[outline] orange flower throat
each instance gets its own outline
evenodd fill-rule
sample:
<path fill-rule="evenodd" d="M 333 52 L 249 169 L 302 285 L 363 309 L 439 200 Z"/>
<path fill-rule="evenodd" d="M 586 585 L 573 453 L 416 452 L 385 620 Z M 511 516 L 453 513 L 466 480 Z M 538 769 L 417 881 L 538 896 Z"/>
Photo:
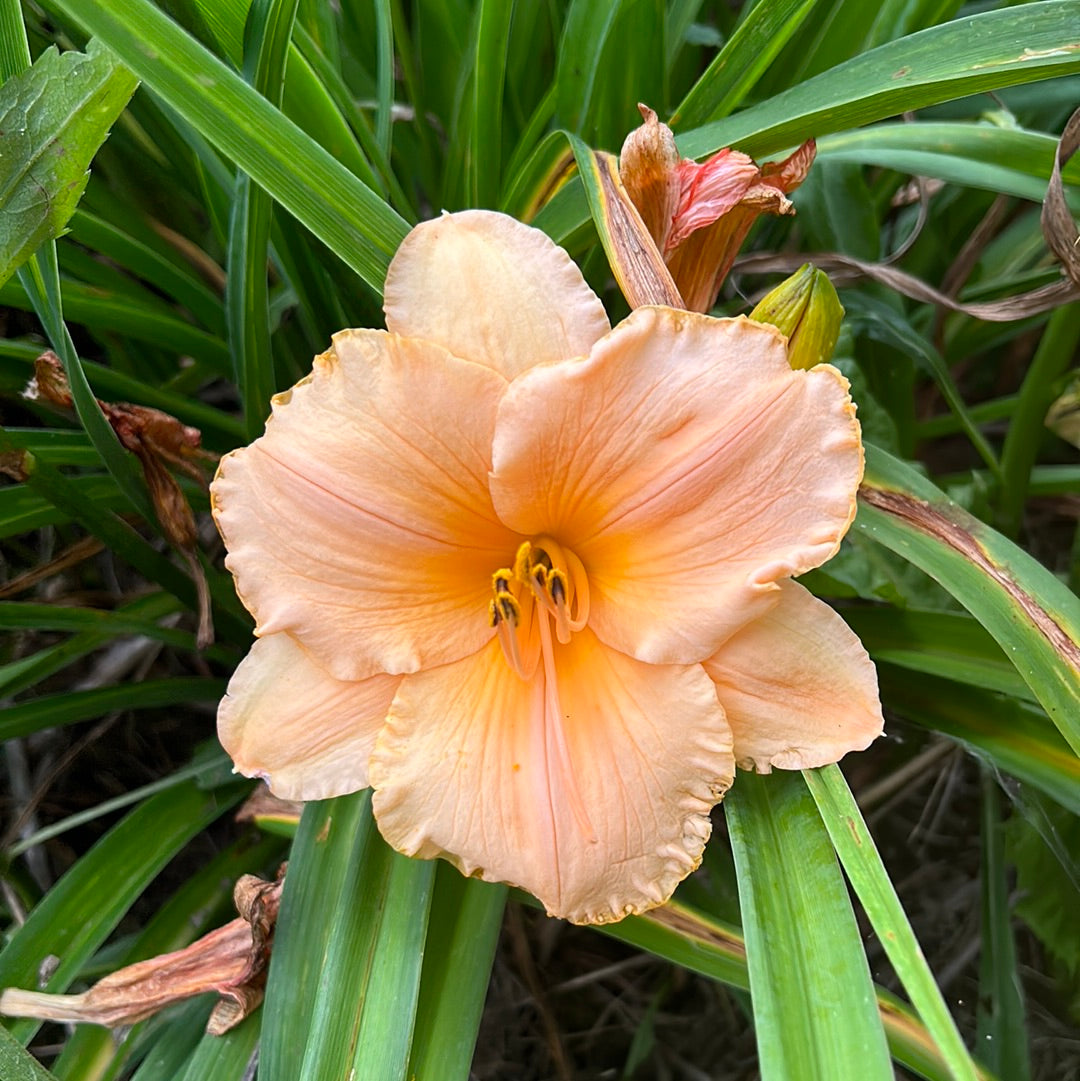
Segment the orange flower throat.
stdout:
<path fill-rule="evenodd" d="M 585 628 L 589 612 L 589 589 L 585 568 L 577 556 L 546 535 L 520 544 L 512 568 L 500 568 L 492 575 L 492 598 L 489 604 L 489 621 L 496 631 L 506 661 L 521 679 L 531 682 L 542 657 L 545 734 L 552 751 L 560 763 L 574 815 L 586 839 L 595 842 L 597 837 L 581 796 L 563 725 L 571 718 L 563 713 L 559 695 L 552 632 L 559 643 L 568 645 L 572 633 Z"/>
<path fill-rule="evenodd" d="M 489 604 L 489 621 L 496 631 L 508 664 L 524 680 L 531 680 L 541 655 L 550 683 L 554 683 L 552 621 L 557 641 L 568 644 L 572 633 L 585 628 L 589 609 L 589 588 L 584 566 L 576 556 L 549 537 L 542 536 L 519 545 L 512 568 L 501 568 L 492 575 L 493 597 Z"/>

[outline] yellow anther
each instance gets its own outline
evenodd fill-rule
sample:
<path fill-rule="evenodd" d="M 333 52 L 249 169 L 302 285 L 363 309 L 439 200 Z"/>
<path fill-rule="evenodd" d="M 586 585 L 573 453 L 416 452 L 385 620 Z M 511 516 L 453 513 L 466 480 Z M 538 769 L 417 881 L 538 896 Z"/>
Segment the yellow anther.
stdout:
<path fill-rule="evenodd" d="M 516 554 L 513 570 L 513 577 L 519 581 L 524 582 L 528 581 L 531 564 L 530 556 L 532 549 L 531 542 L 525 541 L 519 547 Z"/>

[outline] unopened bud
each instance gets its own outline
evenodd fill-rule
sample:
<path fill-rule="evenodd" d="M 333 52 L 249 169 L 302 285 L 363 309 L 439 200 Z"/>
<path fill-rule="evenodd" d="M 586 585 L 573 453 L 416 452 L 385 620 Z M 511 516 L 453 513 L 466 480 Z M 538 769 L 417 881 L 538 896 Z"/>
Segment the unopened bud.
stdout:
<path fill-rule="evenodd" d="M 807 263 L 764 297 L 750 315 L 753 320 L 775 326 L 788 337 L 788 358 L 792 369 L 809 369 L 830 359 L 836 344 L 844 312 L 835 289 L 825 273 Z"/>

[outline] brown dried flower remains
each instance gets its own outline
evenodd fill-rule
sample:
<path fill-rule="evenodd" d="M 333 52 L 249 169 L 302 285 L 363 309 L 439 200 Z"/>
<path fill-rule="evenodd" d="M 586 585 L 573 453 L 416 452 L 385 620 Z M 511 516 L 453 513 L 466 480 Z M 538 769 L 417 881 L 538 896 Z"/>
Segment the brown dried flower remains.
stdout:
<path fill-rule="evenodd" d="M 197 940 L 184 949 L 133 964 L 105 977 L 86 992 L 76 995 L 55 995 L 12 988 L 0 992 L 0 1014 L 56 1021 L 93 1023 L 111 1027 L 136 1023 L 179 1001 L 212 990 L 222 996 L 210 1016 L 206 1031 L 219 1036 L 237 1025 L 261 1004 L 285 868 L 272 883 L 247 874 L 239 879 L 234 890 L 234 902 L 240 917 Z"/>

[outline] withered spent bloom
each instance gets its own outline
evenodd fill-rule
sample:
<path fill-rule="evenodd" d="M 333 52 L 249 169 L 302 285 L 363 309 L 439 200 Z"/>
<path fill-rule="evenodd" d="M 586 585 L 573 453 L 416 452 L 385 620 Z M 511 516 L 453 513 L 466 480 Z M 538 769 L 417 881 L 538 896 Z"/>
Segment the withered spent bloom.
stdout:
<path fill-rule="evenodd" d="M 212 642 L 213 633 L 207 584 L 196 554 L 197 528 L 191 507 L 170 470 L 177 470 L 206 488 L 207 481 L 198 462 L 214 460 L 214 456 L 203 450 L 199 430 L 158 409 L 130 403 L 110 403 L 97 398 L 98 404 L 123 447 L 135 454 L 140 463 L 155 512 L 165 537 L 183 557 L 190 570 L 198 592 L 199 610 L 198 644 L 201 649 Z M 60 358 L 50 350 L 36 358 L 34 376 L 24 393 L 28 399 L 45 401 L 58 408 L 68 410 L 74 408 L 70 386 Z"/>
<path fill-rule="evenodd" d="M 759 166 L 747 155 L 727 147 L 702 163 L 680 157 L 672 131 L 646 105 L 639 105 L 644 123 L 626 138 L 620 154 L 620 174 L 625 188 L 660 251 L 689 311 L 709 312 L 744 240 L 757 217 L 764 213 L 783 215 L 795 213 L 787 194 L 803 182 L 816 154 L 815 142 L 810 139 L 786 159 Z"/>
<path fill-rule="evenodd" d="M 215 990 L 221 997 L 210 1015 L 206 1032 L 218 1036 L 232 1029 L 255 1010 L 262 1001 L 268 962 L 279 908 L 284 866 L 273 883 L 249 874 L 241 877 L 234 888 L 234 902 L 240 917 L 180 950 L 130 965 L 106 977 L 80 995 L 59 995 L 9 988 L 0 993 L 0 1015 L 66 1022 L 87 1022 L 114 1028 L 142 1021 L 168 1006 L 198 994 Z"/>

